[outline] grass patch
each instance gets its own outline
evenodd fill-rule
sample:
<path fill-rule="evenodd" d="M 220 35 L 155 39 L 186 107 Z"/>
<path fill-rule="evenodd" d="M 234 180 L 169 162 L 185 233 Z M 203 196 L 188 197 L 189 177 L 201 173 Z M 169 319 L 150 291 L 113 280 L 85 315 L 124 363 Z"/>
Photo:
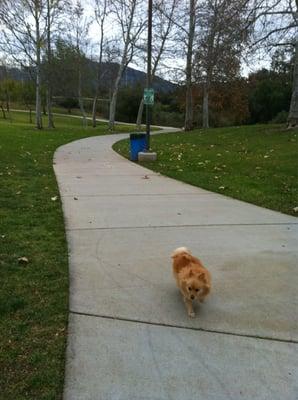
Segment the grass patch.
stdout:
<path fill-rule="evenodd" d="M 15 400 L 36 399 L 40 400 L 61 399 L 64 376 L 64 358 L 68 311 L 68 268 L 67 251 L 62 212 L 58 189 L 52 165 L 54 151 L 61 145 L 81 138 L 109 133 L 106 124 L 98 124 L 97 128 L 82 128 L 81 121 L 75 118 L 55 117 L 56 129 L 38 131 L 27 123 L 28 116 L 22 113 L 13 113 L 13 123 L 0 120 L 0 252 L 0 279 L 1 283 L 0 296 L 0 399 Z M 18 258 L 24 256 L 28 258 L 28 264 L 19 264 Z M 117 132 L 129 131 L 131 127 L 117 126 Z M 53 196 L 58 196 L 57 202 L 50 200 Z"/>
<path fill-rule="evenodd" d="M 146 162 L 140 164 L 148 168 L 184 182 L 264 207 L 290 214 L 295 215 L 293 208 L 298 206 L 297 186 L 298 178 L 297 138 L 298 130 L 285 130 L 281 125 L 258 125 L 227 128 L 221 128 L 205 130 L 196 130 L 189 133 L 185 132 L 152 136 L 151 141 L 152 150 L 156 151 L 158 155 L 158 161 L 154 163 Z M 129 155 L 129 144 L 126 139 L 115 144 L 113 148 L 127 159 Z"/>

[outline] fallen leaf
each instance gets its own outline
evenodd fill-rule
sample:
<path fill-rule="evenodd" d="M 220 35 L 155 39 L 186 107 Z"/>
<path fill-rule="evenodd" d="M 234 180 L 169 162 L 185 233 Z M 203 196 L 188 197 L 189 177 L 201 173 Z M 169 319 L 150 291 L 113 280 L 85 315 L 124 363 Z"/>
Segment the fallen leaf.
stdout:
<path fill-rule="evenodd" d="M 74 197 L 74 200 L 78 200 L 78 198 L 76 197 Z"/>
<path fill-rule="evenodd" d="M 142 179 L 150 179 L 148 175 L 144 175 L 146 176 L 142 177 Z"/>
<path fill-rule="evenodd" d="M 52 201 L 56 201 L 58 197 L 56 196 L 52 197 L 51 198 Z"/>
<path fill-rule="evenodd" d="M 294 212 L 298 212 L 298 207 L 294 207 L 293 210 Z"/>

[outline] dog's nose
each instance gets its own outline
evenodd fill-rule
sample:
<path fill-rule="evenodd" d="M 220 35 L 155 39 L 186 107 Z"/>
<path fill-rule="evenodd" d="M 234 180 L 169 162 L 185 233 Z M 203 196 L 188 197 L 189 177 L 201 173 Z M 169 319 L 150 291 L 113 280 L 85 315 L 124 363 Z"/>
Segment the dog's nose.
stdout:
<path fill-rule="evenodd" d="M 191 299 L 193 300 L 195 298 L 194 295 L 191 295 Z"/>

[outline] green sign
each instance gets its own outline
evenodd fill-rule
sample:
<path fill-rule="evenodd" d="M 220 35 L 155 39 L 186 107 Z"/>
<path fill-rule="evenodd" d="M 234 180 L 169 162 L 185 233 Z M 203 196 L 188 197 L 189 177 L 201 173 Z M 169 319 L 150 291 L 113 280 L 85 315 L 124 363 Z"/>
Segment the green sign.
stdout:
<path fill-rule="evenodd" d="M 150 88 L 151 89 L 146 88 L 145 90 L 144 88 L 144 104 L 147 105 L 153 105 L 154 103 L 154 89 Z"/>

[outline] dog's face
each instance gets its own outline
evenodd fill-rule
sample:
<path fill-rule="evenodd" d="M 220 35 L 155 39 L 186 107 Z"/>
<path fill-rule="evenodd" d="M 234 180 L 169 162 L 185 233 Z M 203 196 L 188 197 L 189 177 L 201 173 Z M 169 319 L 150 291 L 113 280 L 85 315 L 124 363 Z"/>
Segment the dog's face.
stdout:
<path fill-rule="evenodd" d="M 192 301 L 204 297 L 209 290 L 207 286 L 209 285 L 207 285 L 204 273 L 199 273 L 201 274 L 196 275 L 191 272 L 188 276 L 183 279 L 183 288 L 184 296 L 190 300 Z"/>

